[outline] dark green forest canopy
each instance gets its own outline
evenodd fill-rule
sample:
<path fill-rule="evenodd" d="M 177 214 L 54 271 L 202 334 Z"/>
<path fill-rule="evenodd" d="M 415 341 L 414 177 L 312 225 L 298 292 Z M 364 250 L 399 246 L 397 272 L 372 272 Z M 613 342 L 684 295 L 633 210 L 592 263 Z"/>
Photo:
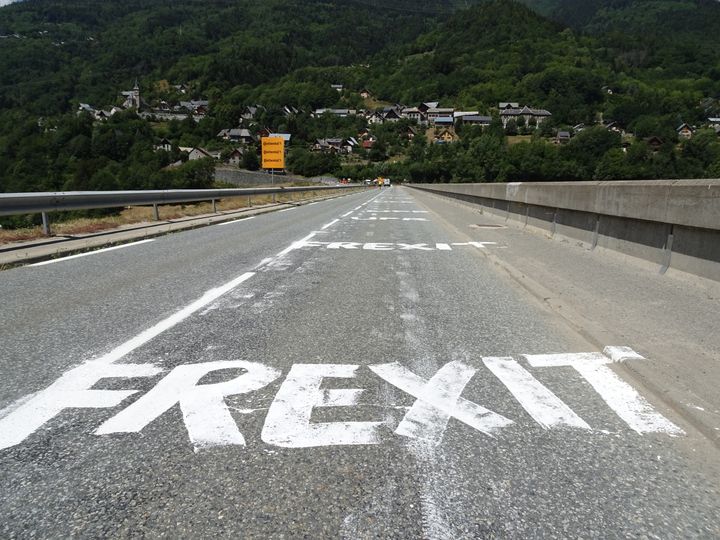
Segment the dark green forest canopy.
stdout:
<path fill-rule="evenodd" d="M 121 3 L 105 0 L 27 0 L 0 9 L 0 190 L 88 189 L 203 186 L 209 182 L 209 172 L 188 167 L 168 171 L 163 168 L 180 158 L 177 152 L 155 152 L 158 135 L 170 137 L 176 147 L 214 144 L 219 129 L 236 126 L 243 107 L 259 103 L 268 107 L 259 120 L 269 128 L 293 132 L 291 164 L 297 171 L 365 175 L 387 172 L 420 180 L 517 180 L 703 176 L 719 174 L 717 140 L 705 132 L 696 143 L 677 145 L 676 127 L 683 122 L 701 126 L 708 116 L 720 116 L 720 3 L 709 0 L 524 0 L 525 5 L 509 0 L 400 0 L 389 5 L 378 0 L 130 0 Z M 350 137 L 364 127 L 359 119 L 311 118 L 307 111 L 316 107 L 358 107 L 363 103 L 357 92 L 366 87 L 381 101 L 411 105 L 440 100 L 444 105 L 494 114 L 499 101 L 512 101 L 552 111 L 552 120 L 529 141 L 509 148 L 501 130 L 464 131 L 461 143 L 438 148 L 421 144 L 422 136 L 410 145 L 402 130 L 374 128 L 380 144 L 366 156 L 370 164 L 344 168 L 338 159 L 316 158 L 307 150 L 316 137 Z M 187 85 L 187 99 L 210 99 L 210 114 L 200 122 L 174 122 L 159 128 L 127 111 L 102 124 L 76 114 L 79 102 L 104 107 L 120 104 L 119 90 L 128 90 L 137 78 L 147 100 L 163 98 L 158 81 Z M 593 131 L 566 148 L 548 148 L 548 136 L 579 123 L 594 124 L 601 118 L 616 120 L 639 139 L 623 153 L 619 142 Z M 286 104 L 306 111 L 289 121 L 279 111 Z M 662 149 L 649 149 L 644 139 L 654 135 L 663 141 Z M 344 84 L 345 92 L 337 93 L 329 84 Z"/>
<path fill-rule="evenodd" d="M 362 2 L 307 0 L 181 0 L 131 0 L 120 2 L 101 0 L 28 0 L 0 10 L 0 35 L 19 34 L 22 39 L 2 39 L 0 107 L 26 109 L 41 114 L 53 114 L 69 109 L 73 100 L 93 102 L 113 100 L 119 87 L 126 86 L 137 76 L 142 80 L 168 79 L 195 82 L 197 89 L 224 91 L 238 85 L 256 86 L 306 66 L 344 66 L 359 62 L 391 44 L 414 39 L 449 11 L 444 2 L 427 2 L 427 12 L 412 9 L 415 2 L 394 2 L 393 9 L 384 9 Z"/>

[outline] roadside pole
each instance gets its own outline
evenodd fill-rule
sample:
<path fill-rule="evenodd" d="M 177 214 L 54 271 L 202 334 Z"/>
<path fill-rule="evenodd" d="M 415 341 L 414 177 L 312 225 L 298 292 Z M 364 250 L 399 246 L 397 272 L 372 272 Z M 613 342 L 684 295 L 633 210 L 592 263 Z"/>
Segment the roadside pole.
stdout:
<path fill-rule="evenodd" d="M 281 169 L 285 169 L 284 148 L 285 140 L 281 137 L 263 137 L 261 140 L 261 146 L 262 166 L 265 170 L 270 169 L 271 175 L 271 183 L 274 187 L 274 171 L 276 168 Z M 273 194 L 272 198 L 273 202 L 276 202 L 276 194 Z"/>

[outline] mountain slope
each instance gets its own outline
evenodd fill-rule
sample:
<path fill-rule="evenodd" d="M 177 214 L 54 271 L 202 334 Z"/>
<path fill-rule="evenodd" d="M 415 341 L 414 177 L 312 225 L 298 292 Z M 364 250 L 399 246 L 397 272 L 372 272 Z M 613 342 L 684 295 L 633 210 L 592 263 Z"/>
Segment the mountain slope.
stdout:
<path fill-rule="evenodd" d="M 420 10 L 409 0 L 396 1 L 391 8 L 378 10 L 372 3 L 322 0 L 212 0 L 128 0 L 124 2 L 109 2 L 105 0 L 35 0 L 0 8 L 0 72 L 0 109 L 23 108 L 42 114 L 52 114 L 69 109 L 71 99 L 105 103 L 113 99 L 117 89 L 130 84 L 135 78 L 187 80 L 197 80 L 200 86 L 224 89 L 243 84 L 255 85 L 270 81 L 301 67 L 346 65 L 358 62 L 392 44 L 403 43 L 415 38 L 454 8 L 454 3 L 441 0 L 424 2 Z"/>
<path fill-rule="evenodd" d="M 648 70 L 656 70 L 663 77 L 671 76 L 679 78 L 706 77 L 714 81 L 720 80 L 720 35 L 717 31 L 720 26 L 720 2 L 713 0 L 588 0 L 580 2 L 573 0 L 522 0 L 525 4 L 555 20 L 586 34 L 596 36 L 604 46 L 618 53 L 617 69 L 642 68 Z"/>

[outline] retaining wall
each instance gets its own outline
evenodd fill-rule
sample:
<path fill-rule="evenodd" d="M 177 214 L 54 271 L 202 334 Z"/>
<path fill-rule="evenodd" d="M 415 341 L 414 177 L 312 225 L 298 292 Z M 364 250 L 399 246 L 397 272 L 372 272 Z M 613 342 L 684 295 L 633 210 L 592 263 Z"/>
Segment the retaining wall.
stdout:
<path fill-rule="evenodd" d="M 720 179 L 705 180 L 666 180 L 644 181 L 460 184 L 415 184 L 411 187 L 459 199 L 479 205 L 482 211 L 500 216 L 521 226 L 541 229 L 553 237 L 567 237 L 591 249 L 606 248 L 655 263 L 663 274 L 670 268 L 720 281 Z"/>

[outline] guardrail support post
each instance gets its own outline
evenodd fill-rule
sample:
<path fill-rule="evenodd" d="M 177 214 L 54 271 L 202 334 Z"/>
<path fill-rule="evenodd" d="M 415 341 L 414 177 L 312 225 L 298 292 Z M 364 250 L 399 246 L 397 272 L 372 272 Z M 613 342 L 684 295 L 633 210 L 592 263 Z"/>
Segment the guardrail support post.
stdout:
<path fill-rule="evenodd" d="M 51 230 L 49 217 L 46 211 L 41 213 L 42 219 L 42 225 L 43 233 L 46 237 L 51 235 Z"/>
<path fill-rule="evenodd" d="M 599 238 L 599 232 L 600 222 L 601 218 L 599 214 L 596 216 L 596 220 L 594 228 L 592 241 L 592 245 L 591 249 L 593 249 L 593 250 L 597 247 Z"/>
<path fill-rule="evenodd" d="M 250 206 L 251 208 L 252 204 L 251 196 L 248 196 L 247 199 L 247 204 L 249 208 Z"/>
<path fill-rule="evenodd" d="M 159 221 L 160 220 L 159 213 L 159 209 L 157 204 L 153 204 L 153 218 L 155 221 Z"/>
<path fill-rule="evenodd" d="M 670 224 L 665 245 L 664 247 L 663 260 L 660 271 L 661 274 L 665 274 L 670 267 L 671 263 L 672 255 L 672 251 L 674 232 L 674 224 Z"/>
<path fill-rule="evenodd" d="M 212 211 L 213 213 L 217 213 L 217 210 L 216 199 L 212 199 Z"/>

